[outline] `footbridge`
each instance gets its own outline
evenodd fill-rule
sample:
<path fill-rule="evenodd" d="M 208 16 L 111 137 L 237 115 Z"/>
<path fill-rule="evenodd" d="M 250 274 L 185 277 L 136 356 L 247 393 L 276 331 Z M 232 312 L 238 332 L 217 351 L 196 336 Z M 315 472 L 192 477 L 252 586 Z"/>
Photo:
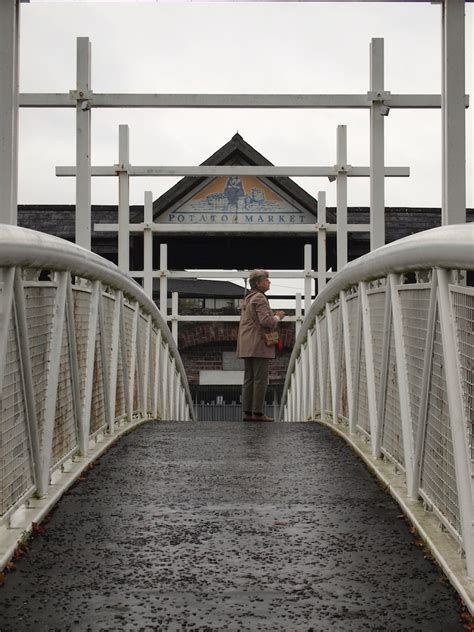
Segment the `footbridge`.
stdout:
<path fill-rule="evenodd" d="M 279 423 L 196 423 L 183 365 L 170 332 L 158 309 L 137 283 L 111 263 L 82 248 L 49 235 L 4 224 L 0 231 L 0 503 L 1 629 L 221 629 L 462 630 L 458 602 L 429 559 L 433 556 L 470 611 L 474 614 L 473 444 L 474 272 L 474 226 L 467 224 L 438 228 L 389 244 L 344 267 L 316 298 L 299 333 L 288 369 Z M 357 456 L 364 460 L 384 488 L 377 485 Z M 414 548 L 410 529 L 424 548 Z"/>

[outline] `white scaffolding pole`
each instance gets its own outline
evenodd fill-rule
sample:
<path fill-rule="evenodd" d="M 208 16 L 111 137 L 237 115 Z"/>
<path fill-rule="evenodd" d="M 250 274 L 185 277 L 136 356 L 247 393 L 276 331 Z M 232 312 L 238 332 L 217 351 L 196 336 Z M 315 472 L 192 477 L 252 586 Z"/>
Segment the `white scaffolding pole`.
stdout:
<path fill-rule="evenodd" d="M 318 267 L 317 271 L 318 275 L 318 295 L 326 285 L 326 235 L 327 231 L 326 216 L 326 193 L 323 191 L 318 191 L 318 251 L 317 255 L 318 259 Z"/>
<path fill-rule="evenodd" d="M 129 254 L 130 248 L 129 235 L 130 213 L 129 190 L 129 175 L 128 171 L 129 165 L 129 130 L 128 125 L 119 125 L 119 163 L 118 167 L 119 189 L 118 220 L 119 227 L 118 242 L 118 265 L 121 270 L 128 273 L 130 269 Z"/>
<path fill-rule="evenodd" d="M 347 206 L 347 173 L 348 169 L 347 160 L 347 125 L 339 125 L 337 128 L 337 166 L 338 170 L 337 181 L 337 271 L 340 271 L 347 262 L 348 258 L 348 254 L 347 215 L 348 211 Z"/>
<path fill-rule="evenodd" d="M 77 244 L 89 250 L 91 249 L 91 112 L 89 99 L 91 94 L 91 45 L 88 37 L 78 37 L 77 42 L 77 77 L 76 100 L 76 171 L 77 175 L 76 184 L 76 213 L 75 218 L 76 234 L 75 239 Z"/>
<path fill-rule="evenodd" d="M 167 265 L 168 267 L 167 258 L 167 244 L 160 244 L 160 269 L 159 273 L 160 283 L 160 301 L 159 308 L 162 315 L 166 320 L 167 312 L 167 286 L 168 272 Z"/>
<path fill-rule="evenodd" d="M 304 313 L 306 317 L 309 312 L 311 306 L 312 298 L 311 296 L 312 292 L 312 244 L 305 244 L 304 247 Z"/>
<path fill-rule="evenodd" d="M 19 0 L 1 0 L 0 5 L 0 223 L 17 224 L 17 184 L 18 162 L 18 104 L 19 100 L 18 83 L 19 49 Z"/>
<path fill-rule="evenodd" d="M 443 0 L 442 11 L 442 129 L 443 149 L 442 172 L 442 224 L 457 224 L 466 222 L 466 156 L 465 135 L 466 131 L 465 116 L 465 35 L 464 0 Z"/>
<path fill-rule="evenodd" d="M 371 240 L 370 249 L 373 250 L 385 244 L 385 226 L 384 217 L 385 213 L 384 188 L 384 118 L 381 113 L 387 113 L 387 107 L 383 102 L 389 95 L 384 92 L 384 38 L 372 38 L 370 46 L 370 88 L 369 97 L 371 101 L 370 118 L 370 212 Z"/>
<path fill-rule="evenodd" d="M 153 195 L 151 191 L 146 191 L 144 195 L 144 265 L 143 263 L 144 271 L 143 283 L 145 291 L 151 300 L 153 300 L 153 233 L 150 227 L 153 221 Z"/>

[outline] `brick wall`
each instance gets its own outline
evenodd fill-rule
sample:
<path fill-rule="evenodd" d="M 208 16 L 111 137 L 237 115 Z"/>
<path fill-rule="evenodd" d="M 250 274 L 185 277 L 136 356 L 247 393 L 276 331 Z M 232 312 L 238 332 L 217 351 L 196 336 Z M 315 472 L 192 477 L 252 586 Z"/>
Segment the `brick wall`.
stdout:
<path fill-rule="evenodd" d="M 178 340 L 178 346 L 187 374 L 190 385 L 199 384 L 199 370 L 223 370 L 222 355 L 224 351 L 235 352 L 238 327 L 238 323 L 203 323 L 195 324 L 188 323 L 180 325 Z M 293 323 L 281 323 L 280 330 L 284 345 L 283 350 L 276 359 L 270 362 L 270 384 L 282 384 L 284 381 L 295 337 L 295 328 Z"/>

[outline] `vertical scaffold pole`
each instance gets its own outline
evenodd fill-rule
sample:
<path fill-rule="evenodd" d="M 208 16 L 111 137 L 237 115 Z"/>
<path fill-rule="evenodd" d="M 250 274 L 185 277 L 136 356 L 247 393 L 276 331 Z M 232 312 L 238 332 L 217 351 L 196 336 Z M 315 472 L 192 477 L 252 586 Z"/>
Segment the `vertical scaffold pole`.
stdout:
<path fill-rule="evenodd" d="M 122 271 L 128 273 L 130 269 L 129 253 L 130 247 L 129 227 L 130 219 L 129 186 L 129 176 L 128 172 L 129 162 L 129 130 L 128 125 L 119 125 L 119 196 L 118 221 L 119 225 L 118 248 L 118 264 Z"/>
<path fill-rule="evenodd" d="M 144 290 L 152 301 L 153 299 L 153 233 L 151 227 L 153 220 L 153 195 L 151 191 L 146 191 L 144 199 L 144 282 Z"/>
<path fill-rule="evenodd" d="M 337 128 L 337 165 L 338 169 L 337 182 L 337 271 L 341 270 L 347 262 L 348 256 L 347 213 L 348 213 L 347 204 L 347 125 L 339 125 Z"/>
<path fill-rule="evenodd" d="M 370 249 L 373 250 L 385 244 L 384 171 L 384 118 L 381 114 L 381 110 L 384 88 L 384 38 L 372 38 L 370 46 L 370 90 L 373 98 L 370 110 L 370 220 L 371 242 Z M 377 95 L 380 95 L 380 100 L 377 100 Z"/>
<path fill-rule="evenodd" d="M 19 0 L 3 0 L 0 4 L 0 142 L 0 223 L 17 224 L 17 183 L 18 161 L 18 77 L 19 55 Z"/>
<path fill-rule="evenodd" d="M 443 149 L 442 172 L 442 225 L 466 223 L 466 156 L 465 135 L 466 131 L 465 114 L 465 0 L 443 0 L 442 11 L 442 66 L 443 70 L 442 85 L 442 130 Z"/>
<path fill-rule="evenodd" d="M 167 244 L 161 244 L 160 247 L 160 303 L 159 308 L 162 315 L 165 320 L 167 315 L 167 278 L 168 272 L 167 265 Z"/>
<path fill-rule="evenodd" d="M 327 231 L 326 216 L 326 195 L 325 191 L 318 191 L 318 213 L 317 217 L 318 221 L 318 287 L 318 294 L 323 290 L 326 284 L 326 235 Z"/>
<path fill-rule="evenodd" d="M 91 249 L 91 110 L 87 97 L 91 89 L 91 45 L 88 37 L 77 37 L 77 91 L 76 114 L 76 191 L 75 240 L 77 244 L 89 250 Z"/>
<path fill-rule="evenodd" d="M 178 304 L 179 306 L 178 299 L 178 293 L 173 291 L 172 296 L 172 335 L 177 345 L 178 341 Z"/>
<path fill-rule="evenodd" d="M 311 306 L 312 298 L 312 279 L 311 275 L 312 269 L 312 244 L 305 244 L 304 249 L 304 313 L 306 317 L 309 312 Z"/>

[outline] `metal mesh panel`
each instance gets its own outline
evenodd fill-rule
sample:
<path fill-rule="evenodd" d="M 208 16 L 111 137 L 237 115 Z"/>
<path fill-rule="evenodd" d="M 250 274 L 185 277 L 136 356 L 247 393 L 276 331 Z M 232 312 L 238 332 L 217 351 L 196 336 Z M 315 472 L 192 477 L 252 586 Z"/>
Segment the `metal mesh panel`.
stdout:
<path fill-rule="evenodd" d="M 465 417 L 467 421 L 467 432 L 471 454 L 471 458 L 474 464 L 474 347 L 474 289 L 468 288 L 451 288 L 451 294 L 456 324 L 458 354 L 461 371 L 461 375 L 464 407 L 465 409 Z"/>
<path fill-rule="evenodd" d="M 123 306 L 124 328 L 124 332 L 126 352 L 126 358 L 122 358 L 122 363 L 125 359 L 127 363 L 129 380 L 132 380 L 131 364 L 132 342 L 132 337 L 134 314 L 134 310 L 128 303 L 124 302 Z M 132 400 L 132 409 L 135 410 L 135 408 Z M 135 386 L 136 384 L 136 375 L 135 377 Z"/>
<path fill-rule="evenodd" d="M 348 325 L 351 356 L 351 365 L 350 369 L 351 373 L 352 383 L 355 389 L 356 365 L 356 358 L 357 352 L 356 348 L 357 340 L 357 331 L 359 320 L 359 298 L 358 294 L 354 294 L 347 298 Z"/>
<path fill-rule="evenodd" d="M 147 411 L 153 414 L 153 408 L 154 386 L 156 377 L 155 374 L 156 350 L 156 339 L 157 335 L 155 330 L 152 329 L 151 333 L 150 342 L 149 365 L 149 370 L 147 378 L 148 379 L 147 402 Z"/>
<path fill-rule="evenodd" d="M 342 349 L 340 372 L 340 382 L 339 405 L 339 417 L 344 419 L 344 421 L 348 422 L 349 415 L 348 396 L 347 384 L 346 365 L 344 354 L 344 349 Z M 343 342 L 341 339 L 341 343 L 343 346 Z"/>
<path fill-rule="evenodd" d="M 104 327 L 103 334 L 103 339 L 105 354 L 110 367 L 112 356 L 112 337 L 114 318 L 115 298 L 107 293 L 102 293 L 102 300 L 103 322 Z"/>
<path fill-rule="evenodd" d="M 332 323 L 334 339 L 334 354 L 335 370 L 336 380 L 340 378 L 341 369 L 340 362 L 340 346 L 342 342 L 342 338 L 339 334 L 340 307 L 338 303 L 331 311 Z M 328 391 L 328 397 L 330 397 L 330 410 L 334 419 L 334 415 L 332 399 L 332 386 L 330 376 L 329 357 L 328 360 L 328 382 L 329 386 Z M 340 402 L 340 395 L 339 400 Z"/>
<path fill-rule="evenodd" d="M 13 319 L 10 319 L 8 333 L 3 383 L 3 391 L 0 403 L 0 517 L 4 514 L 33 487 L 32 461 L 29 446 L 29 439 L 24 402 L 19 355 Z"/>
<path fill-rule="evenodd" d="M 459 510 L 454 465 L 454 459 L 447 398 L 442 343 L 439 320 L 437 315 L 433 349 L 431 379 L 429 394 L 421 478 L 421 489 L 429 499 L 458 533 L 460 533 Z"/>
<path fill-rule="evenodd" d="M 54 432 L 53 436 L 51 466 L 54 467 L 59 461 L 76 448 L 78 444 L 73 402 L 70 362 L 69 347 L 66 322 L 64 322 L 61 347 L 61 352 L 56 404 Z"/>
<path fill-rule="evenodd" d="M 406 355 L 406 363 L 410 411 L 413 434 L 416 439 L 417 432 L 424 359 L 427 331 L 427 324 L 430 296 L 430 289 L 426 287 L 419 287 L 412 285 L 410 290 L 404 287 L 399 293 L 402 313 L 403 331 L 403 338 Z"/>
<path fill-rule="evenodd" d="M 125 414 L 125 402 L 124 383 L 122 357 L 121 345 L 119 345 L 118 353 L 117 372 L 116 398 L 115 405 L 115 417 L 116 419 L 120 417 Z"/>
<path fill-rule="evenodd" d="M 400 405 L 395 345 L 394 328 L 392 323 L 390 334 L 388 370 L 387 373 L 387 382 L 385 394 L 385 405 L 383 418 L 382 439 L 382 450 L 384 454 L 404 468 L 405 464 L 404 459 L 402 429 L 400 411 Z"/>
<path fill-rule="evenodd" d="M 328 356 L 328 337 L 326 316 L 324 315 L 319 319 L 321 346 L 321 361 L 323 380 L 323 386 L 326 397 L 325 407 L 325 411 L 320 411 L 323 417 L 327 410 L 331 410 L 327 407 L 331 405 L 327 402 L 328 384 L 329 377 L 328 372 L 329 367 Z"/>
<path fill-rule="evenodd" d="M 320 415 L 321 411 L 320 402 L 320 393 L 319 384 L 318 367 L 317 344 L 316 331 L 314 327 L 311 331 L 310 335 L 313 341 L 313 353 L 315 354 L 314 363 L 314 368 L 313 383 L 312 387 L 314 390 L 314 410 L 313 412 L 315 416 Z"/>
<path fill-rule="evenodd" d="M 379 394 L 380 386 L 384 332 L 384 324 L 385 298 L 386 294 L 385 290 L 368 291 L 368 299 L 370 314 L 371 333 L 372 341 L 374 369 L 374 374 L 375 392 Z"/>
<path fill-rule="evenodd" d="M 76 344 L 78 364 L 81 405 L 84 400 L 86 380 L 87 343 L 88 339 L 89 315 L 90 309 L 91 295 L 90 291 L 83 289 L 73 288 L 74 317 L 76 338 Z"/>
<path fill-rule="evenodd" d="M 91 434 L 97 431 L 106 425 L 106 415 L 104 393 L 104 371 L 101 352 L 102 338 L 100 327 L 97 327 L 96 334 L 94 367 L 92 393 L 91 404 L 90 431 Z"/>
<path fill-rule="evenodd" d="M 359 381 L 358 395 L 357 418 L 357 426 L 364 430 L 366 432 L 370 434 L 370 425 L 368 403 L 367 376 L 366 365 L 364 337 L 361 333 L 360 340 L 360 358 Z"/>
<path fill-rule="evenodd" d="M 143 377 L 144 383 L 148 377 L 145 373 L 145 361 L 147 337 L 147 332 L 148 328 L 147 319 L 142 315 L 140 315 L 138 321 L 138 338 L 137 353 L 137 367 L 140 366 L 140 372 Z M 146 407 L 146 402 L 142 402 L 142 398 L 141 393 L 138 398 L 138 404 L 137 408 L 141 408 L 142 404 L 145 409 Z M 140 388 L 140 383 L 138 383 L 138 388 Z"/>
<path fill-rule="evenodd" d="M 42 446 L 44 423 L 44 412 L 47 370 L 47 363 L 51 339 L 51 334 L 54 310 L 54 305 L 57 288 L 49 283 L 43 285 L 25 286 L 25 294 L 30 354 L 32 373 L 32 378 L 35 394 L 36 413 L 40 442 Z"/>
<path fill-rule="evenodd" d="M 139 362 L 136 362 L 135 367 L 134 389 L 133 390 L 133 412 L 138 411 L 139 411 L 140 407 L 139 386 L 138 363 Z"/>

